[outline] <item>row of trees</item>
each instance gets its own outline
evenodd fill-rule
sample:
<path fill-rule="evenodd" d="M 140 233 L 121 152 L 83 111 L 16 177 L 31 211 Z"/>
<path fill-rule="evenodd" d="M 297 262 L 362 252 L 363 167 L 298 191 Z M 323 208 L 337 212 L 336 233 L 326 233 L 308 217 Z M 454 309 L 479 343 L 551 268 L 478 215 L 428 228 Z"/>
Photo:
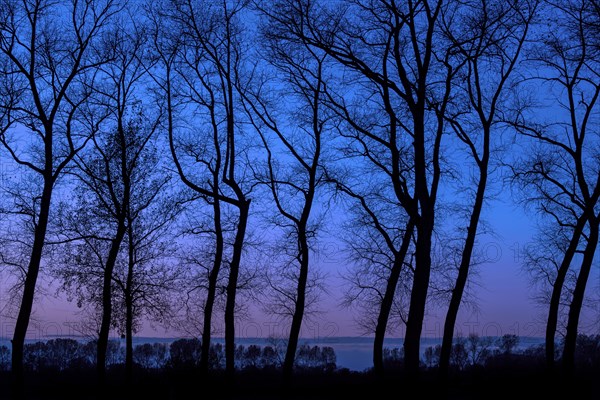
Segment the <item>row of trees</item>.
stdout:
<path fill-rule="evenodd" d="M 555 336 L 564 303 L 569 305 L 562 365 L 572 370 L 580 315 L 598 240 L 600 183 L 598 133 L 592 125 L 600 86 L 597 34 L 600 5 L 594 0 L 568 1 L 391 1 L 236 0 L 219 2 L 196 0 L 121 3 L 111 0 L 73 0 L 67 4 L 42 0 L 2 1 L 0 5 L 0 139 L 3 159 L 11 159 L 18 177 L 4 186 L 2 264 L 15 272 L 16 323 L 12 343 L 12 369 L 19 383 L 22 379 L 24 343 L 43 268 L 59 282 L 70 298 L 89 311 L 98 336 L 96 364 L 100 380 L 104 381 L 109 333 L 115 327 L 126 335 L 126 372 L 130 378 L 133 365 L 133 335 L 143 320 L 171 323 L 176 312 L 188 312 L 186 319 L 200 321 L 201 336 L 200 369 L 207 370 L 216 311 L 223 311 L 226 372 L 235 370 L 235 321 L 246 310 L 240 294 L 262 300 L 268 311 L 289 318 L 290 328 L 283 371 L 288 378 L 295 364 L 301 327 L 315 304 L 323 280 L 314 257 L 324 222 L 344 222 L 351 233 L 344 237 L 352 264 L 346 275 L 349 285 L 345 301 L 364 311 L 363 327 L 374 335 L 373 360 L 376 373 L 383 373 L 383 337 L 400 323 L 405 325 L 404 362 L 409 374 L 419 371 L 421 332 L 429 300 L 447 307 L 439 364 L 442 375 L 447 374 L 456 322 L 474 266 L 480 261 L 476 247 L 493 177 L 506 168 L 510 185 L 541 216 L 540 245 L 527 254 L 527 267 L 538 281 L 550 286 L 546 341 L 548 367 L 554 366 Z M 258 225 L 269 227 L 269 234 L 258 235 Z M 437 259 L 439 248 L 451 256 Z"/>

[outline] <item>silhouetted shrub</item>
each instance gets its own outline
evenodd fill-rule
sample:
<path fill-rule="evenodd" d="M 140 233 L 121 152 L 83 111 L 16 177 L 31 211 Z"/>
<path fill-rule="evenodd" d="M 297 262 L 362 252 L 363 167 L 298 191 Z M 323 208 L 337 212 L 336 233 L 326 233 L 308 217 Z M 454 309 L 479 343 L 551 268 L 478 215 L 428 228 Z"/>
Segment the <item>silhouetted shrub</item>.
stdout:
<path fill-rule="evenodd" d="M 498 346 L 501 352 L 505 354 L 512 354 L 514 350 L 519 344 L 519 337 L 513 334 L 504 334 L 498 341 Z"/>
<path fill-rule="evenodd" d="M 162 343 L 145 343 L 134 347 L 133 352 L 133 359 L 141 368 L 148 369 L 161 369 L 167 364 L 168 358 L 167 346 Z"/>
<path fill-rule="evenodd" d="M 493 344 L 493 339 L 489 337 L 480 337 L 476 334 L 472 333 L 467 337 L 466 344 L 466 349 L 468 353 L 469 357 L 469 362 L 471 366 L 484 365 L 492 353 L 491 348 Z"/>
<path fill-rule="evenodd" d="M 459 336 L 455 341 L 452 346 L 450 357 L 450 364 L 459 370 L 463 370 L 467 366 L 469 362 L 469 354 L 467 350 L 467 343 L 465 339 Z"/>
<path fill-rule="evenodd" d="M 24 349 L 23 362 L 25 369 L 31 371 L 39 371 L 45 369 L 48 361 L 46 343 L 44 342 L 37 342 L 33 343 L 28 343 L 24 345 Z"/>
<path fill-rule="evenodd" d="M 10 350 L 7 346 L 3 345 L 1 346 L 0 347 L 0 371 L 8 371 L 10 368 L 11 356 L 11 352 Z"/>
<path fill-rule="evenodd" d="M 73 362 L 76 358 L 80 345 L 75 339 L 70 339 L 56 338 L 58 339 L 53 339 L 46 342 L 46 350 L 47 354 L 45 355 L 46 361 L 46 366 L 49 367 L 55 368 L 62 371 L 70 367 Z"/>
<path fill-rule="evenodd" d="M 170 363 L 173 368 L 180 369 L 189 369 L 197 367 L 200 359 L 201 349 L 201 344 L 200 340 L 195 338 L 191 339 L 187 339 L 179 339 L 172 342 L 169 348 L 170 359 Z"/>
<path fill-rule="evenodd" d="M 123 364 L 125 360 L 125 349 L 118 340 L 109 340 L 107 348 L 106 363 L 108 366 L 117 365 Z"/>
<path fill-rule="evenodd" d="M 591 335 L 579 334 L 576 340 L 575 361 L 578 366 L 584 368 L 596 367 L 600 366 L 600 335 Z"/>
<path fill-rule="evenodd" d="M 531 346 L 523 350 L 523 355 L 535 361 L 539 362 L 543 362 L 545 359 L 545 345 L 543 344 L 539 344 L 541 345 Z"/>
<path fill-rule="evenodd" d="M 393 348 L 391 349 L 387 347 L 383 349 L 383 364 L 386 369 L 397 369 L 403 365 L 404 353 L 403 348 Z"/>
<path fill-rule="evenodd" d="M 432 368 L 438 365 L 439 363 L 441 351 L 441 345 L 437 345 L 435 346 L 430 346 L 425 349 L 424 354 L 424 362 L 427 367 Z"/>
<path fill-rule="evenodd" d="M 220 343 L 215 343 L 210 346 L 209 355 L 209 368 L 215 370 L 224 368 L 225 358 L 225 354 L 223 349 L 223 345 Z"/>
<path fill-rule="evenodd" d="M 271 346 L 265 346 L 262 351 L 262 354 L 263 368 L 274 368 L 280 365 L 280 360 L 278 355 L 275 349 Z"/>
<path fill-rule="evenodd" d="M 329 372 L 334 371 L 337 367 L 337 358 L 335 352 L 333 348 L 328 346 L 326 346 L 322 348 L 321 360 L 322 359 L 323 361 L 325 370 Z"/>
<path fill-rule="evenodd" d="M 296 367 L 302 369 L 328 371 L 332 371 L 336 369 L 336 357 L 333 348 L 327 346 L 322 348 L 318 346 L 311 346 L 307 344 L 302 344 L 298 349 L 296 355 Z"/>
<path fill-rule="evenodd" d="M 95 366 L 97 357 L 97 340 L 90 340 L 80 346 L 78 352 L 77 356 L 78 360 L 73 362 L 83 366 Z"/>
<path fill-rule="evenodd" d="M 242 368 L 257 368 L 262 367 L 263 364 L 261 356 L 262 356 L 262 352 L 260 347 L 256 345 L 250 345 L 244 351 L 242 355 Z"/>

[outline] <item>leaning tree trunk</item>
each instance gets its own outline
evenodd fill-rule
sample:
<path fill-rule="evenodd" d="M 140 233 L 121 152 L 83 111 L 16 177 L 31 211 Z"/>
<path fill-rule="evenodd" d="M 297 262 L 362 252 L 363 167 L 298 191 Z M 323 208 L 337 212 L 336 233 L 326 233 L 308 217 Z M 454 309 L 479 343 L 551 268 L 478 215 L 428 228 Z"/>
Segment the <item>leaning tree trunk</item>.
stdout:
<path fill-rule="evenodd" d="M 467 234 L 462 254 L 456 283 L 452 293 L 445 321 L 443 337 L 439 365 L 440 371 L 440 375 L 444 380 L 448 374 L 454 331 L 457 317 L 460 307 L 465 287 L 468 279 L 472 255 L 477 235 L 478 227 L 484 200 L 488 174 L 488 160 L 489 154 L 486 152 L 480 165 L 480 178 L 478 184 L 475 200 L 470 218 Z M 489 131 L 485 133 L 489 136 Z"/>
<path fill-rule="evenodd" d="M 96 366 L 99 384 L 104 386 L 106 375 L 106 361 L 109 333 L 112 320 L 112 279 L 114 268 L 121 244 L 126 232 L 124 217 L 118 223 L 116 237 L 111 241 L 111 245 L 105 266 L 103 279 L 102 302 L 102 314 L 101 325 L 97 345 L 97 364 Z"/>
<path fill-rule="evenodd" d="M 217 284 L 223 256 L 224 241 L 221 223 L 221 211 L 220 204 L 218 199 L 214 199 L 214 219 L 216 240 L 214 261 L 212 269 L 209 275 L 208 289 L 204 309 L 201 356 L 200 363 L 200 369 L 202 373 L 206 373 L 208 369 L 211 339 L 212 317 L 216 294 Z"/>
<path fill-rule="evenodd" d="M 23 387 L 23 365 L 24 343 L 27 332 L 33 304 L 36 285 L 39 272 L 47 228 L 49 213 L 50 209 L 53 185 L 51 177 L 45 177 L 44 184 L 40 205 L 40 210 L 36 227 L 35 226 L 34 239 L 31 254 L 25 278 L 21 303 L 16 323 L 12 341 L 12 372 L 15 384 L 15 394 L 22 393 Z"/>
<path fill-rule="evenodd" d="M 309 254 L 308 243 L 306 235 L 306 227 L 299 227 L 299 235 L 298 239 L 301 255 L 299 276 L 297 284 L 295 308 L 293 314 L 288 343 L 284 360 L 283 369 L 283 373 L 284 379 L 289 379 L 292 375 L 295 359 L 298 341 L 305 309 L 306 295 L 306 289 L 308 277 L 309 261 Z"/>
<path fill-rule="evenodd" d="M 404 343 L 404 353 L 405 367 L 408 374 L 414 376 L 418 374 L 420 363 L 420 340 L 421 336 L 430 277 L 431 261 L 431 239 L 433 231 L 433 220 L 432 216 L 426 215 L 422 215 L 417 225 L 417 236 L 415 262 L 416 262 L 413 280 L 409 312 L 406 327 L 406 333 Z"/>
<path fill-rule="evenodd" d="M 575 255 L 584 228 L 587 220 L 582 215 L 578 220 L 573 232 L 569 245 L 565 252 L 562 262 L 558 269 L 556 278 L 554 282 L 550 301 L 546 328 L 545 343 L 546 363 L 549 370 L 554 369 L 555 338 L 558 321 L 558 316 L 562 291 L 568 270 Z"/>
<path fill-rule="evenodd" d="M 126 317 L 125 325 L 126 343 L 126 358 L 125 362 L 126 384 L 131 385 L 133 377 L 133 322 L 134 314 L 133 309 L 134 305 L 133 292 L 135 257 L 134 243 L 132 222 L 129 218 L 127 231 L 128 235 L 128 267 L 126 280 L 125 295 Z"/>
<path fill-rule="evenodd" d="M 569 375 L 573 372 L 575 355 L 576 342 L 580 315 L 586 288 L 598 241 L 599 235 L 599 219 L 590 217 L 589 222 L 590 231 L 581 266 L 577 279 L 569 311 L 562 362 L 565 372 Z"/>
<path fill-rule="evenodd" d="M 382 375 L 384 371 L 383 366 L 383 346 L 389 318 L 393 303 L 397 286 L 404 261 L 409 248 L 414 229 L 414 223 L 411 218 L 407 224 L 400 249 L 395 256 L 394 263 L 390 272 L 383 298 L 381 304 L 376 327 L 373 348 L 373 358 L 374 372 L 378 375 Z"/>
<path fill-rule="evenodd" d="M 235 310 L 237 289 L 240 264 L 244 243 L 250 204 L 249 200 L 241 200 L 239 206 L 239 220 L 234 245 L 232 259 L 230 264 L 228 282 L 226 290 L 227 296 L 225 310 L 225 344 L 226 366 L 226 373 L 229 378 L 233 377 L 235 370 Z"/>

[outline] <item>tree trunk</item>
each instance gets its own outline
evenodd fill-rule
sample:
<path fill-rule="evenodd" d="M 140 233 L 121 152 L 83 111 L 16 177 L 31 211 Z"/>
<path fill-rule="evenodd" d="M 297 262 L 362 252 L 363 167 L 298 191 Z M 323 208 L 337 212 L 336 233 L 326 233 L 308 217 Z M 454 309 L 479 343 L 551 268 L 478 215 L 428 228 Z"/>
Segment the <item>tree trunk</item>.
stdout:
<path fill-rule="evenodd" d="M 382 375 L 384 371 L 383 368 L 383 345 L 388 322 L 398 282 L 402 268 L 411 240 L 414 230 L 414 223 L 411 218 L 407 224 L 400 250 L 396 255 L 387 283 L 385 292 L 381 304 L 375 332 L 373 348 L 373 358 L 374 372 L 378 375 Z"/>
<path fill-rule="evenodd" d="M 127 228 L 128 238 L 128 266 L 126 282 L 125 304 L 126 308 L 126 325 L 125 323 L 126 345 L 125 375 L 127 385 L 131 385 L 133 376 L 133 317 L 134 319 L 133 310 L 133 288 L 135 261 L 134 242 L 132 222 L 131 218 L 128 218 L 128 224 Z"/>
<path fill-rule="evenodd" d="M 309 252 L 305 225 L 299 228 L 299 235 L 298 239 L 301 257 L 300 264 L 300 268 L 297 286 L 295 307 L 291 325 L 289 337 L 283 367 L 283 373 L 284 379 L 289 379 L 292 375 L 295 359 L 298 341 L 305 309 L 306 287 L 308 278 L 309 258 Z"/>
<path fill-rule="evenodd" d="M 569 311 L 563 354 L 563 367 L 568 376 L 573 373 L 574 363 L 576 343 L 580 315 L 586 288 L 595 253 L 597 247 L 599 234 L 599 220 L 595 217 L 588 219 L 590 230 L 587 244 L 584 251 L 584 255 L 578 276 Z"/>
<path fill-rule="evenodd" d="M 420 363 L 420 341 L 424 317 L 429 284 L 431 264 L 431 239 L 433 231 L 433 215 L 422 215 L 420 220 L 417 224 L 417 233 L 416 254 L 415 259 L 416 263 L 413 281 L 409 312 L 406 327 L 406 333 L 404 343 L 404 353 L 405 367 L 408 374 L 414 376 L 418 374 Z"/>
<path fill-rule="evenodd" d="M 431 182 L 432 190 L 429 194 L 425 138 L 424 93 L 419 93 L 420 100 L 413 113 L 413 120 L 415 125 L 413 146 L 414 152 L 415 195 L 416 203 L 414 207 L 420 210 L 420 215 L 417 215 L 417 210 L 407 210 L 412 218 L 416 218 L 415 223 L 417 230 L 417 236 L 414 273 L 404 346 L 404 355 L 405 367 L 408 374 L 414 376 L 418 374 L 420 363 L 420 340 L 430 279 L 432 238 L 435 214 L 435 193 L 440 174 L 438 165 L 434 162 L 434 171 Z M 439 135 L 435 142 L 434 154 L 439 150 Z"/>
<path fill-rule="evenodd" d="M 450 303 L 446 315 L 439 365 L 441 378 L 446 379 L 448 372 L 455 325 L 459 309 L 461 304 L 464 291 L 468 279 L 471 262 L 472 254 L 477 236 L 478 226 L 485 196 L 488 174 L 487 151 L 480 166 L 480 178 L 478 184 L 475 200 L 471 214 L 465 242 L 463 249 L 457 278 L 455 286 L 452 292 Z M 485 133 L 489 136 L 489 130 Z"/>
<path fill-rule="evenodd" d="M 216 293 L 217 283 L 222 262 L 224 242 L 221 221 L 221 212 L 219 200 L 214 199 L 214 217 L 216 241 L 215 252 L 215 256 L 212 269 L 209 274 L 209 278 L 207 296 L 204 308 L 203 328 L 202 337 L 200 367 L 201 372 L 205 374 L 208 370 L 209 355 L 211 339 L 212 316 Z"/>
<path fill-rule="evenodd" d="M 40 205 L 40 210 L 36 227 L 35 226 L 34 239 L 31 255 L 26 273 L 22 298 L 16 323 L 12 341 L 12 372 L 15 384 L 15 394 L 18 395 L 22 393 L 23 385 L 23 362 L 24 342 L 27 332 L 34 299 L 35 290 L 44 246 L 52 195 L 53 184 L 51 176 L 44 179 L 44 185 Z"/>
<path fill-rule="evenodd" d="M 116 236 L 112 241 L 105 267 L 103 279 L 102 304 L 102 314 L 101 325 L 97 345 L 97 365 L 96 365 L 99 384 L 104 386 L 106 375 L 106 359 L 108 342 L 110 327 L 112 320 L 112 277 L 114 268 L 121 244 L 126 232 L 126 228 L 123 217 L 118 225 Z"/>
<path fill-rule="evenodd" d="M 225 313 L 225 344 L 226 366 L 226 373 L 229 378 L 232 378 L 235 372 L 235 312 L 236 298 L 239 270 L 248 219 L 250 200 L 240 200 L 239 209 L 239 220 L 235 239 L 226 292 L 227 294 Z"/>
<path fill-rule="evenodd" d="M 133 376 L 133 342 L 132 344 L 133 336 L 133 302 L 130 294 L 128 292 L 126 300 L 126 351 L 125 368 L 126 372 L 125 377 L 127 385 L 131 385 Z"/>
<path fill-rule="evenodd" d="M 550 370 L 554 369 L 555 338 L 558 321 L 558 316 L 561 296 L 566 276 L 577 249 L 582 233 L 586 223 L 586 219 L 582 216 L 578 220 L 573 232 L 569 245 L 564 255 L 555 280 L 553 286 L 549 307 L 545 339 L 546 364 L 548 369 Z"/>

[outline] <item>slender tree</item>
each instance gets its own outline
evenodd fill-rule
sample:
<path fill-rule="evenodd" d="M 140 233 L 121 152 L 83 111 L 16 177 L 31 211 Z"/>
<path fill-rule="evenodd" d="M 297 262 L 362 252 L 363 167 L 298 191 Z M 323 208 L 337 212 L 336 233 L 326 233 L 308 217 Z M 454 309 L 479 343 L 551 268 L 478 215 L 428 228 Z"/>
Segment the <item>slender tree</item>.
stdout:
<path fill-rule="evenodd" d="M 96 261 L 85 258 L 82 264 L 102 269 L 101 300 L 101 314 L 97 345 L 97 370 L 100 383 L 105 380 L 106 358 L 110 330 L 116 323 L 113 316 L 115 269 L 120 262 L 122 250 L 132 229 L 130 222 L 143 212 L 144 208 L 149 207 L 166 182 L 150 181 L 157 162 L 148 156 L 148 143 L 152 141 L 159 119 L 147 120 L 139 99 L 146 71 L 143 64 L 143 53 L 146 37 L 145 31 L 132 20 L 121 20 L 116 23 L 111 32 L 105 35 L 104 45 L 115 58 L 101 67 L 98 75 L 102 82 L 96 88 L 91 101 L 108 116 L 102 130 L 93 138 L 94 148 L 76 158 L 78 169 L 71 171 L 81 187 L 78 203 L 73 206 L 80 210 L 67 220 L 63 226 L 71 241 L 84 239 L 80 246 L 91 246 L 92 251 L 83 251 L 89 255 L 96 254 Z M 68 289 L 73 290 L 72 284 L 76 282 L 85 286 L 97 284 L 94 279 L 87 283 L 78 279 L 71 279 L 69 275 L 80 276 L 78 257 L 68 258 L 67 265 L 59 270 L 59 274 L 64 280 Z M 86 289 L 87 294 L 95 294 L 96 289 Z M 130 362 L 132 349 L 128 348 L 128 359 Z"/>
<path fill-rule="evenodd" d="M 451 61 L 460 64 L 466 64 L 464 96 L 455 96 L 469 104 L 468 109 L 459 104 L 456 115 L 448 115 L 449 123 L 459 139 L 467 146 L 469 155 L 476 164 L 474 180 L 476 188 L 470 213 L 456 281 L 453 288 L 446 316 L 439 364 L 442 377 L 447 376 L 453 343 L 455 324 L 469 275 L 482 211 L 486 197 L 490 165 L 490 159 L 494 144 L 492 130 L 498 123 L 503 112 L 502 103 L 510 83 L 509 79 L 516 67 L 526 39 L 531 21 L 537 10 L 537 1 L 513 3 L 498 1 L 478 0 L 471 2 L 464 2 L 443 16 L 443 29 L 450 42 L 448 46 L 458 53 L 456 59 Z"/>
<path fill-rule="evenodd" d="M 255 93 L 245 96 L 245 104 L 252 122 L 259 134 L 267 155 L 266 171 L 258 176 L 259 181 L 269 188 L 279 216 L 274 219 L 275 224 L 284 230 L 284 235 L 293 243 L 292 262 L 284 260 L 284 270 L 275 273 L 286 278 L 286 282 L 274 283 L 270 280 L 273 289 L 283 300 L 282 308 L 289 311 L 291 323 L 283 367 L 284 378 L 289 380 L 293 371 L 302 324 L 311 301 L 309 292 L 318 286 L 311 279 L 311 243 L 317 234 L 317 226 L 314 215 L 318 187 L 322 184 L 322 161 L 324 133 L 329 118 L 324 105 L 327 55 L 320 50 L 305 46 L 302 42 L 288 40 L 286 28 L 274 20 L 262 27 L 262 39 L 265 49 L 264 54 L 275 75 L 282 75 L 282 79 L 268 83 L 261 82 Z M 293 104 L 293 108 L 282 110 L 294 120 L 282 120 L 275 116 L 280 98 L 291 92 L 286 103 Z M 249 90 L 241 89 L 240 93 L 245 94 Z M 269 133 L 275 137 L 271 141 Z"/>
<path fill-rule="evenodd" d="M 170 228 L 181 208 L 168 192 L 174 189 L 168 187 L 169 178 L 161 164 L 157 148 L 151 144 L 146 144 L 140 151 L 140 155 L 132 169 L 132 198 L 127 213 L 127 233 L 124 245 L 127 249 L 112 278 L 118 288 L 117 303 L 121 306 L 117 316 L 117 323 L 125 334 L 126 343 L 125 350 L 125 362 L 126 380 L 131 384 L 133 372 L 133 336 L 145 317 L 150 320 L 160 322 L 168 326 L 169 318 L 173 315 L 172 306 L 174 288 L 180 279 L 179 268 L 171 263 L 175 249 L 168 237 L 171 233 Z"/>
<path fill-rule="evenodd" d="M 590 37 L 586 28 L 589 21 L 597 20 L 599 13 L 593 1 L 549 3 L 548 13 L 552 13 L 550 28 L 541 35 L 538 47 L 531 54 L 530 59 L 539 68 L 540 74 L 531 78 L 543 82 L 557 100 L 558 110 L 553 116 L 543 120 L 531 109 L 523 108 L 513 124 L 523 138 L 531 140 L 534 151 L 531 155 L 518 161 L 513 169 L 513 175 L 532 195 L 526 196 L 538 205 L 541 211 L 560 227 L 570 232 L 570 240 L 554 279 L 546 331 L 546 354 L 548 367 L 552 367 L 554 363 L 554 344 L 561 298 L 565 281 L 579 247 L 584 251 L 570 305 L 563 354 L 563 365 L 568 372 L 573 368 L 575 346 L 581 309 L 597 242 L 598 220 L 596 211 L 600 192 L 600 172 L 594 160 L 598 157 L 598 136 L 590 127 L 592 115 L 598 107 L 597 101 L 600 94 L 600 87 L 597 73 L 598 55 L 589 44 Z"/>
<path fill-rule="evenodd" d="M 18 386 L 22 382 L 23 366 L 23 346 L 30 319 L 43 252 L 51 206 L 53 190 L 58 179 L 64 170 L 93 134 L 98 121 L 87 115 L 93 130 L 83 129 L 83 124 L 78 124 L 84 113 L 82 105 L 89 99 L 94 83 L 95 72 L 99 66 L 106 62 L 109 56 L 98 47 L 101 34 L 118 9 L 112 0 L 83 2 L 74 0 L 67 5 L 41 0 L 31 1 L 4 1 L 0 4 L 2 19 L 0 23 L 0 56 L 3 76 L 14 76 L 11 90 L 19 96 L 4 116 L 11 118 L 11 126 L 22 128 L 9 135 L 7 131 L 1 138 L 4 148 L 9 152 L 16 163 L 40 177 L 39 199 L 34 216 L 34 237 L 28 262 L 26 268 L 21 302 L 12 341 L 12 370 Z M 17 147 L 15 142 L 27 137 L 31 148 L 30 158 Z"/>
<path fill-rule="evenodd" d="M 361 121 L 350 126 L 357 130 L 363 140 L 356 143 L 370 160 L 389 175 L 396 199 L 406 214 L 414 221 L 416 234 L 415 261 L 404 346 L 406 368 L 411 373 L 417 373 L 420 364 L 419 347 L 431 272 L 431 256 L 438 190 L 441 176 L 441 144 L 445 129 L 445 116 L 456 71 L 442 61 L 448 58 L 447 49 L 439 48 L 437 41 L 442 9 L 453 6 L 450 2 L 434 1 L 412 1 L 401 4 L 385 2 L 347 3 L 333 10 L 318 2 L 295 0 L 281 1 L 271 12 L 272 18 L 277 19 L 288 28 L 289 35 L 325 52 L 341 66 L 351 78 L 360 81 L 362 87 L 368 86 L 379 97 L 377 106 L 385 113 L 389 121 L 384 132 L 377 132 L 375 126 L 365 126 Z M 344 99 L 339 99 L 334 102 L 343 105 Z M 400 157 L 407 150 L 408 158 Z"/>
<path fill-rule="evenodd" d="M 155 126 L 143 131 L 133 123 L 127 123 L 128 116 L 135 111 L 136 91 L 145 71 L 142 65 L 142 52 L 145 41 L 145 34 L 134 29 L 127 29 L 124 24 L 116 28 L 107 45 L 113 49 L 115 56 L 114 62 L 108 63 L 103 72 L 106 78 L 104 87 L 98 92 L 99 99 L 111 113 L 115 126 L 115 132 L 109 132 L 106 141 L 95 140 L 95 147 L 104 163 L 102 174 L 89 180 L 101 186 L 96 192 L 101 195 L 108 194 L 107 198 L 101 200 L 101 204 L 107 204 L 114 218 L 115 228 L 111 241 L 110 249 L 104 266 L 102 316 L 98 340 L 97 361 L 97 369 L 100 381 L 104 382 L 106 355 L 110 328 L 113 323 L 112 316 L 113 298 L 112 300 L 114 271 L 122 245 L 128 231 L 128 221 L 132 212 L 132 177 L 136 170 L 144 149 L 154 133 Z"/>
<path fill-rule="evenodd" d="M 374 332 L 373 351 L 373 363 L 375 374 L 382 375 L 384 371 L 384 340 L 387 333 L 391 328 L 391 321 L 395 319 L 402 323 L 406 323 L 406 298 L 410 298 L 410 277 L 413 267 L 411 259 L 414 254 L 414 222 L 389 213 L 390 200 L 383 197 L 385 181 L 373 184 L 376 174 L 369 171 L 370 181 L 368 186 L 358 186 L 355 182 L 351 187 L 347 176 L 341 180 L 328 177 L 328 181 L 335 184 L 336 190 L 350 197 L 355 205 L 351 209 L 355 216 L 350 223 L 353 234 L 346 240 L 351 251 L 351 259 L 356 264 L 348 279 L 352 288 L 346 293 L 344 301 L 349 306 L 357 305 L 363 309 L 363 319 L 362 324 L 368 333 Z M 373 315 L 373 309 L 378 309 L 378 313 Z"/>
<path fill-rule="evenodd" d="M 164 46 L 158 51 L 166 69 L 166 79 L 162 79 L 159 84 L 166 94 L 167 127 L 172 157 L 181 180 L 193 191 L 212 202 L 217 214 L 221 213 L 221 206 L 225 204 L 237 210 L 236 228 L 231 245 L 231 258 L 227 263 L 229 270 L 226 292 L 225 327 L 226 370 L 230 377 L 234 372 L 236 295 L 250 207 L 250 200 L 243 186 L 243 173 L 238 172 L 240 167 L 240 126 L 236 120 L 239 97 L 235 87 L 242 78 L 241 74 L 243 62 L 242 32 L 241 17 L 246 9 L 246 1 L 230 2 L 226 1 L 219 5 L 209 2 L 187 0 L 169 4 L 164 14 L 171 22 L 180 36 L 172 41 L 169 48 L 177 51 L 165 51 Z M 188 155 L 195 154 L 190 161 L 213 178 L 207 183 L 201 174 L 197 180 L 186 170 L 185 159 L 178 152 L 178 142 L 175 136 L 176 126 L 174 120 L 175 110 L 173 80 L 175 76 L 181 81 L 182 91 L 177 93 L 185 98 L 190 105 L 208 117 L 204 122 L 211 133 L 214 153 L 202 153 L 202 149 L 184 148 Z M 209 339 L 211 326 L 210 319 L 214 302 L 214 290 L 220 268 L 222 252 L 218 251 L 210 277 L 209 292 L 205 306 L 205 322 L 204 331 L 205 339 Z M 215 219 L 214 231 L 218 242 L 222 231 L 219 219 Z M 205 346 L 209 346 L 210 340 L 205 340 Z"/>

